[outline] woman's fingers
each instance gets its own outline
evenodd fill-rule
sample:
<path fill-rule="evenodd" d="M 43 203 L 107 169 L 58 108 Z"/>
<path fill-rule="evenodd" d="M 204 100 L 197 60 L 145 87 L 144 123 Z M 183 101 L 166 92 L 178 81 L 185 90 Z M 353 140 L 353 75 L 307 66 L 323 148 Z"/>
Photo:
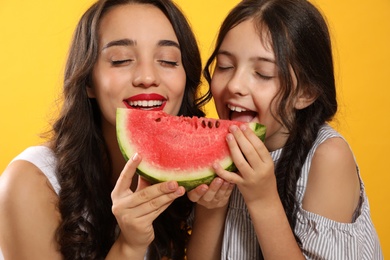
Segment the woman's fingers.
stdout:
<path fill-rule="evenodd" d="M 119 177 L 113 190 L 110 197 L 115 198 L 120 197 L 128 195 L 132 193 L 130 189 L 131 183 L 137 167 L 141 161 L 141 157 L 136 152 L 126 164 Z"/>

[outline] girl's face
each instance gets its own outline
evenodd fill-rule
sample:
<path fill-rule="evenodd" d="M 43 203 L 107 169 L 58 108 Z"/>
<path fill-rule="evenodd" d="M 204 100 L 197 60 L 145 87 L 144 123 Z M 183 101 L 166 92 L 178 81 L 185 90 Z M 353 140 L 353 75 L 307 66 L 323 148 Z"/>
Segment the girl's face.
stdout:
<path fill-rule="evenodd" d="M 266 38 L 262 41 L 251 20 L 247 20 L 239 24 L 227 33 L 217 54 L 215 70 L 212 77 L 211 85 L 211 89 L 220 118 L 246 122 L 257 122 L 267 126 L 267 131 L 265 144 L 270 151 L 277 149 L 283 146 L 287 138 L 286 129 L 272 116 L 271 111 L 276 111 L 276 102 L 271 102 L 276 95 L 279 88 L 278 68 L 275 62 L 275 57 L 268 38 Z M 267 37 L 263 32 L 262 36 Z"/>
<path fill-rule="evenodd" d="M 186 81 L 186 76 L 181 59 L 181 53 L 179 43 L 171 24 L 164 14 L 157 8 L 151 5 L 129 4 L 116 7 L 111 10 L 102 18 L 99 30 L 99 51 L 98 58 L 93 70 L 93 85 L 87 88 L 89 97 L 96 99 L 102 112 L 103 124 L 115 126 L 116 108 L 120 107 L 132 109 L 161 110 L 174 115 L 178 114 L 183 97 Z"/>

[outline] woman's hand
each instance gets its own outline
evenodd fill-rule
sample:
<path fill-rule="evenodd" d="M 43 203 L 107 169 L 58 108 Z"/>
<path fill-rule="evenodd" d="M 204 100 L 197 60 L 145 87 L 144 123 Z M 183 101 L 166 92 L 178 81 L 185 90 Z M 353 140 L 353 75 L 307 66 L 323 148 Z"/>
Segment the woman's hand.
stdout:
<path fill-rule="evenodd" d="M 154 230 L 152 224 L 155 219 L 177 198 L 185 194 L 185 189 L 179 186 L 177 182 L 172 181 L 151 185 L 141 177 L 139 177 L 137 189 L 134 193 L 130 189 L 131 184 L 135 171 L 141 160 L 140 156 L 136 153 L 126 164 L 112 192 L 111 197 L 113 202 L 112 211 L 116 218 L 121 231 L 119 239 L 122 244 L 121 248 L 127 248 L 127 251 L 133 253 L 135 249 L 140 255 L 144 255 L 148 246 L 154 240 Z"/>

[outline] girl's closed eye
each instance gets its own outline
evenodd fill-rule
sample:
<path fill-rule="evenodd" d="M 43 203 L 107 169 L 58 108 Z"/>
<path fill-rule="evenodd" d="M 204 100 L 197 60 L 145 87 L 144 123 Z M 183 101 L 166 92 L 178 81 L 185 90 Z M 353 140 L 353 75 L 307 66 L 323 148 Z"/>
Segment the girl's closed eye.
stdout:
<path fill-rule="evenodd" d="M 257 72 L 255 72 L 257 76 L 264 80 L 270 80 L 274 78 L 275 78 L 275 76 L 269 73 L 265 73 L 256 71 Z"/>
<path fill-rule="evenodd" d="M 217 61 L 216 65 L 216 69 L 218 70 L 222 70 L 220 71 L 231 69 L 235 67 L 230 63 L 224 62 L 219 62 Z"/>

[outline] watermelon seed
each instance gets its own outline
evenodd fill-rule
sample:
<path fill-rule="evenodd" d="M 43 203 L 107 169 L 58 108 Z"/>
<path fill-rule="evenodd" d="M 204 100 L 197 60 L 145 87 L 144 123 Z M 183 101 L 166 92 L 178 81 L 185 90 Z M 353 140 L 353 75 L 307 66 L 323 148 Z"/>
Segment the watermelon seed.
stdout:
<path fill-rule="evenodd" d="M 156 122 L 160 122 L 161 120 L 161 118 L 156 118 L 155 120 Z"/>
<path fill-rule="evenodd" d="M 217 129 L 220 125 L 220 122 L 217 120 L 215 124 L 216 126 Z"/>
<path fill-rule="evenodd" d="M 206 124 L 204 120 L 202 120 L 202 127 L 205 128 L 206 126 Z"/>
<path fill-rule="evenodd" d="M 213 125 L 211 121 L 208 122 L 208 127 L 211 128 L 213 127 Z"/>

